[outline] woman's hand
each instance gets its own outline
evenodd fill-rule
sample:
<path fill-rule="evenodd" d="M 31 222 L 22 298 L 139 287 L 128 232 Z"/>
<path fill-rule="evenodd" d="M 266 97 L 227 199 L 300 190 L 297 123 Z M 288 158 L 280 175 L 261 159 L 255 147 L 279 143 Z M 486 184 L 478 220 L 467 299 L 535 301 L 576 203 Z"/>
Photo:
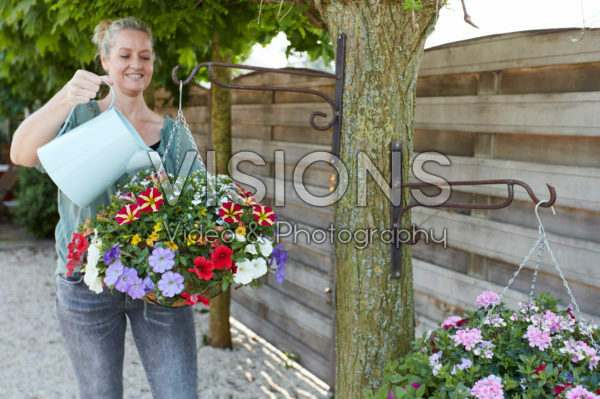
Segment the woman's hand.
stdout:
<path fill-rule="evenodd" d="M 91 99 L 95 98 L 100 88 L 100 86 L 103 80 L 107 81 L 110 85 L 112 83 L 107 76 L 100 76 L 88 71 L 82 70 L 77 70 L 76 72 L 69 82 L 65 85 L 66 95 L 65 101 L 72 107 L 81 104 L 89 102 Z"/>

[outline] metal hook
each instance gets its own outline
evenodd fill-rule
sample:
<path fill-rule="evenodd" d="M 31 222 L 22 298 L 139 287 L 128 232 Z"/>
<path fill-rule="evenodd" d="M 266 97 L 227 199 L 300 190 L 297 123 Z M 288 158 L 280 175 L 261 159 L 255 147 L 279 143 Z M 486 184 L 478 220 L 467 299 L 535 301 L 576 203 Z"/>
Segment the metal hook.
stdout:
<path fill-rule="evenodd" d="M 539 225 L 538 229 L 540 234 L 545 236 L 545 230 L 542 223 L 541 219 L 539 215 L 538 208 L 539 206 L 543 206 L 542 204 L 548 201 L 541 201 L 537 203 L 534 209 Z M 556 212 L 553 206 L 550 206 L 554 215 L 556 215 Z"/>

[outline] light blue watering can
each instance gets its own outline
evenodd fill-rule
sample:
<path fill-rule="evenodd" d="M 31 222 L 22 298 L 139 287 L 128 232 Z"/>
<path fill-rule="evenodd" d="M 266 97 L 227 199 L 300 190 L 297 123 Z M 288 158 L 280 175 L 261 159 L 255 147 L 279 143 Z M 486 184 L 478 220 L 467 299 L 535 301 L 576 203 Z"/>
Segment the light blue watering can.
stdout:
<path fill-rule="evenodd" d="M 80 207 L 86 207 L 124 174 L 145 167 L 152 166 L 148 152 L 153 150 L 146 145 L 135 129 L 119 110 L 113 107 L 115 98 L 114 90 L 111 86 L 112 100 L 108 109 L 98 116 L 78 126 L 41 147 L 37 149 L 38 158 L 48 174 L 60 189 L 76 204 Z M 67 119 L 69 120 L 74 108 Z"/>

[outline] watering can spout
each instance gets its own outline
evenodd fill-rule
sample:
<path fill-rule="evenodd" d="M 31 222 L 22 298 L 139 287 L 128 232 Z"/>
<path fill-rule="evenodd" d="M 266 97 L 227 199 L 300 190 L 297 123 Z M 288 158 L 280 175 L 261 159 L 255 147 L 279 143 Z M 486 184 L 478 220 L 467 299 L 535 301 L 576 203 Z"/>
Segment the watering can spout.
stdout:
<path fill-rule="evenodd" d="M 127 172 L 131 172 L 137 170 L 141 168 L 150 167 L 152 164 L 150 157 L 149 151 L 143 150 L 138 150 L 132 155 L 127 164 L 125 168 Z"/>

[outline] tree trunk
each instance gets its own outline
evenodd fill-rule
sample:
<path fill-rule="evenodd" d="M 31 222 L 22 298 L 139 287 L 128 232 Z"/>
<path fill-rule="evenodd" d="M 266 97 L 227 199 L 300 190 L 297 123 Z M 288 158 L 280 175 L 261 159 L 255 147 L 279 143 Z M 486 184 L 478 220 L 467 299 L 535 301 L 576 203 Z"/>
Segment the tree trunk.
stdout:
<path fill-rule="evenodd" d="M 336 398 L 363 398 L 365 389 L 377 389 L 381 384 L 384 368 L 388 362 L 406 354 L 414 337 L 413 273 L 409 246 L 403 245 L 403 266 L 401 279 L 390 279 L 390 244 L 379 238 L 379 232 L 391 229 L 390 216 L 391 203 L 373 179 L 368 179 L 367 173 L 358 169 L 358 154 L 363 151 L 390 184 L 390 142 L 401 141 L 404 147 L 403 162 L 403 181 L 409 181 L 409 161 L 412 151 L 417 74 L 423 54 L 425 39 L 433 29 L 436 17 L 436 0 L 424 0 L 422 9 L 414 12 L 418 27 L 414 26 L 411 11 L 405 11 L 401 0 L 322 1 L 316 0 L 315 4 L 334 42 L 339 34 L 346 33 L 345 74 L 340 156 L 348 171 L 348 190 L 336 204 L 334 219 L 336 231 L 376 228 L 378 232 L 366 248 L 359 249 L 356 242 L 342 243 L 335 236 L 336 260 L 336 337 L 337 359 Z M 368 181 L 366 193 L 367 207 L 358 207 L 358 176 L 365 176 Z M 409 199 L 409 190 L 403 190 L 402 197 L 404 205 Z M 410 225 L 410 214 L 404 214 L 403 226 Z"/>
<path fill-rule="evenodd" d="M 231 135 L 231 93 L 229 89 L 223 88 L 213 83 L 211 87 L 211 135 L 212 147 L 215 152 L 217 174 L 228 174 L 228 162 L 232 154 Z M 211 346 L 219 348 L 227 348 L 232 347 L 229 317 L 230 313 L 230 289 L 211 300 L 210 307 L 210 317 L 208 342 Z M 231 52 L 223 56 L 219 53 L 219 36 L 214 33 L 212 43 L 212 62 L 231 62 Z M 214 75 L 219 82 L 230 83 L 231 79 L 231 71 L 227 68 L 214 68 Z"/>

